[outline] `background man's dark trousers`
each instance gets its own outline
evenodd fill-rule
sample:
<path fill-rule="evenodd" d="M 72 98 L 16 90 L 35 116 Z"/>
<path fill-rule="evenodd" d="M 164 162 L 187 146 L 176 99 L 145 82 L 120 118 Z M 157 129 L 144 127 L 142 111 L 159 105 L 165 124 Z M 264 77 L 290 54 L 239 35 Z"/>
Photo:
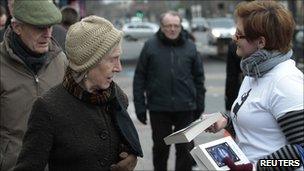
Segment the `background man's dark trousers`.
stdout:
<path fill-rule="evenodd" d="M 150 118 L 152 130 L 153 148 L 153 163 L 155 171 L 167 171 L 167 163 L 169 155 L 170 146 L 165 144 L 163 138 L 174 132 L 183 128 L 189 125 L 193 120 L 193 111 L 177 112 L 156 112 L 150 111 Z M 175 167 L 176 171 L 191 171 L 193 162 L 191 154 L 189 152 L 194 146 L 193 140 L 191 143 L 184 143 L 175 145 L 176 151 L 176 160 Z"/>

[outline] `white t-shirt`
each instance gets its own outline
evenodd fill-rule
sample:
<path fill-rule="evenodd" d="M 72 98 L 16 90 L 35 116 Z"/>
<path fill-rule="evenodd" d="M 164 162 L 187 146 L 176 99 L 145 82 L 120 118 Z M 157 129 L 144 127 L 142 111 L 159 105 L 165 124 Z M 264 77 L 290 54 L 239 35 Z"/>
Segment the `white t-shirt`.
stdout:
<path fill-rule="evenodd" d="M 276 120 L 288 112 L 303 109 L 303 73 L 295 67 L 295 62 L 290 59 L 276 66 L 261 78 L 255 79 L 256 78 L 246 76 L 240 88 L 238 96 L 232 107 L 231 115 L 236 135 L 236 141 L 240 148 L 251 162 L 252 163 L 256 163 L 261 158 L 274 152 L 287 144 L 285 137 Z"/>

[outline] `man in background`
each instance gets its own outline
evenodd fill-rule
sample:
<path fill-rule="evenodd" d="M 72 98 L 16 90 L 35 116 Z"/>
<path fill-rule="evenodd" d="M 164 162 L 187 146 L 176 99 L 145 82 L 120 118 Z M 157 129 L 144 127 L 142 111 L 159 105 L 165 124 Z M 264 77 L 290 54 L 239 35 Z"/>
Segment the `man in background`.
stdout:
<path fill-rule="evenodd" d="M 153 160 L 154 170 L 159 171 L 163 171 L 167 170 L 167 162 L 169 155 L 170 146 L 165 145 L 163 138 L 175 131 L 182 129 L 199 117 L 204 110 L 205 87 L 204 86 L 204 73 L 202 60 L 193 42 L 189 40 L 182 30 L 181 24 L 182 20 L 179 14 L 173 11 L 169 11 L 161 15 L 160 22 L 160 29 L 155 36 L 146 42 L 141 52 L 140 57 L 135 72 L 133 86 L 134 103 L 137 117 L 140 122 L 147 125 L 147 118 L 146 113 L 149 109 L 151 128 L 152 126 L 153 150 Z M 192 158 L 189 152 L 193 147 L 193 142 L 189 143 L 176 144 L 176 161 L 175 170 L 186 171 L 192 170 Z"/>
<path fill-rule="evenodd" d="M 67 30 L 68 30 L 70 26 L 78 21 L 79 21 L 79 15 L 77 11 L 73 7 L 69 6 L 65 6 L 61 8 L 62 20 L 60 24 L 54 25 L 52 35 L 64 51 L 65 49 L 65 43 Z"/>
<path fill-rule="evenodd" d="M 4 27 L 5 29 L 5 25 L 7 18 L 7 16 L 5 8 L 2 6 L 0 6 L 0 29 L 1 31 Z"/>

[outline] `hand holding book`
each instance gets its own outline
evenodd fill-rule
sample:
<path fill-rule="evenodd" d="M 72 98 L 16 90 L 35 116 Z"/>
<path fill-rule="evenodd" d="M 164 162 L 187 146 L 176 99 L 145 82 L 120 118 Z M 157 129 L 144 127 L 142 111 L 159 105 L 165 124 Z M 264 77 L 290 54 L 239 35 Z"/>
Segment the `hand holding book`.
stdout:
<path fill-rule="evenodd" d="M 228 121 L 227 120 L 224 116 L 221 116 L 218 120 L 218 121 L 213 124 L 205 130 L 207 132 L 216 133 L 220 131 L 225 128 L 225 125 L 226 127 Z"/>

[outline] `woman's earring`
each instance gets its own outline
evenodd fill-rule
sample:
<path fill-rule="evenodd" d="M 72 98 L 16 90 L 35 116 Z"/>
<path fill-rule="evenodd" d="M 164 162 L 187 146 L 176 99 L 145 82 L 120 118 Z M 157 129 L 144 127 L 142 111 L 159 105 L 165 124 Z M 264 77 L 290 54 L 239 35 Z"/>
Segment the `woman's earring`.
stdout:
<path fill-rule="evenodd" d="M 86 73 L 84 76 L 84 80 L 87 80 L 88 77 Z"/>
<path fill-rule="evenodd" d="M 257 47 L 257 50 L 261 50 L 262 48 L 259 44 Z"/>

